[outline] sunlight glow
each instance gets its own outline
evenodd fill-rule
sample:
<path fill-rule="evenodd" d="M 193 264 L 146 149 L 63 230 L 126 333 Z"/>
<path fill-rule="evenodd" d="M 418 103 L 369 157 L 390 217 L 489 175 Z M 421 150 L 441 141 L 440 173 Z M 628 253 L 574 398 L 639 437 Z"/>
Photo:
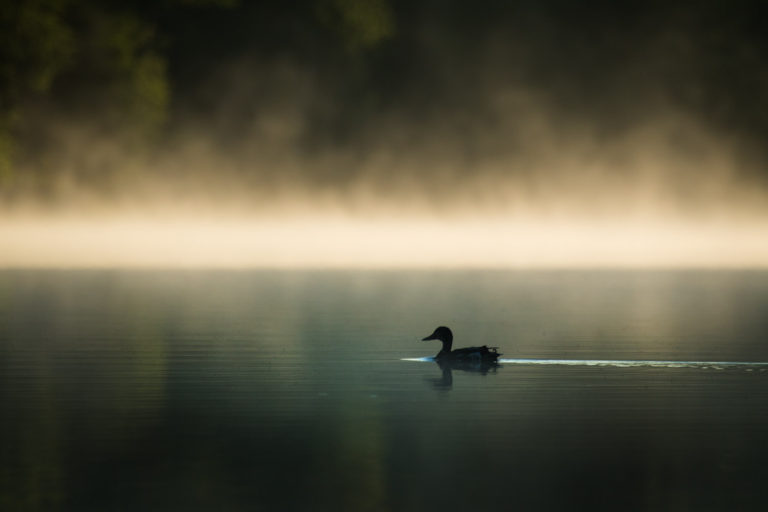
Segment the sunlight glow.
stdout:
<path fill-rule="evenodd" d="M 511 219 L 438 220 L 426 218 L 409 220 L 361 219 L 328 216 L 311 218 L 235 220 L 153 219 L 114 219 L 94 220 L 61 218 L 0 220 L 0 267 L 269 267 L 282 268 L 315 267 L 343 268 L 432 267 L 603 267 L 764 267 L 768 265 L 768 230 L 765 223 L 733 226 L 726 223 L 690 224 L 679 222 L 606 222 L 542 221 Z"/>

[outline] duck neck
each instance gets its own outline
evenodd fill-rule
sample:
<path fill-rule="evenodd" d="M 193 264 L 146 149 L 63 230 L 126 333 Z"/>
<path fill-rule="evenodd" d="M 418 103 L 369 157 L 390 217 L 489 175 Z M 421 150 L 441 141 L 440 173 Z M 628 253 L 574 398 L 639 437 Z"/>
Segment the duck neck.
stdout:
<path fill-rule="evenodd" d="M 451 353 L 452 345 L 452 336 L 447 339 L 441 340 L 443 346 L 442 347 L 441 351 L 438 353 L 437 357 L 447 355 Z"/>

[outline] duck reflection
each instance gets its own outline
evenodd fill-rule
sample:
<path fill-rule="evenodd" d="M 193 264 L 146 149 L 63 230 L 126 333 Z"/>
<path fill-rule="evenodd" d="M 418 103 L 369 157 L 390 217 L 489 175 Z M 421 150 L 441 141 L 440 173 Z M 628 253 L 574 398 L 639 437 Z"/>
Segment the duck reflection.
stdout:
<path fill-rule="evenodd" d="M 496 362 L 480 361 L 457 361 L 436 359 L 435 362 L 441 370 L 442 375 L 438 378 L 428 378 L 427 381 L 431 383 L 436 390 L 450 390 L 453 385 L 453 371 L 456 370 L 486 375 L 490 373 L 495 373 L 500 364 Z"/>

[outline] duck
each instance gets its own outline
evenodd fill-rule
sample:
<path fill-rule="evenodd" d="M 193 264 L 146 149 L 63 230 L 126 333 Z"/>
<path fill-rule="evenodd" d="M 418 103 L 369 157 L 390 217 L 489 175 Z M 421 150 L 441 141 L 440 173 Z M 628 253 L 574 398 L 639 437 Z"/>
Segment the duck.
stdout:
<path fill-rule="evenodd" d="M 490 347 L 486 346 L 461 348 L 452 350 L 453 336 L 452 332 L 447 326 L 438 326 L 432 334 L 422 339 L 422 341 L 437 340 L 442 341 L 442 348 L 435 357 L 435 361 L 439 363 L 443 362 L 458 363 L 496 364 L 500 355 L 498 352 L 498 347 Z"/>

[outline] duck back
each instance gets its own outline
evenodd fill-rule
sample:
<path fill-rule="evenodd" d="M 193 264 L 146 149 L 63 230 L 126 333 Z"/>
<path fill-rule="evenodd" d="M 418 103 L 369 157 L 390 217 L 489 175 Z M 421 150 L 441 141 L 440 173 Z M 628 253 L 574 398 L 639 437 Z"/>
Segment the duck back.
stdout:
<path fill-rule="evenodd" d="M 482 362 L 496 362 L 500 354 L 498 352 L 496 347 L 489 347 L 484 345 L 479 347 L 470 347 L 457 349 L 443 355 L 444 358 L 449 358 L 456 361 L 465 361 L 469 362 L 473 361 Z"/>

